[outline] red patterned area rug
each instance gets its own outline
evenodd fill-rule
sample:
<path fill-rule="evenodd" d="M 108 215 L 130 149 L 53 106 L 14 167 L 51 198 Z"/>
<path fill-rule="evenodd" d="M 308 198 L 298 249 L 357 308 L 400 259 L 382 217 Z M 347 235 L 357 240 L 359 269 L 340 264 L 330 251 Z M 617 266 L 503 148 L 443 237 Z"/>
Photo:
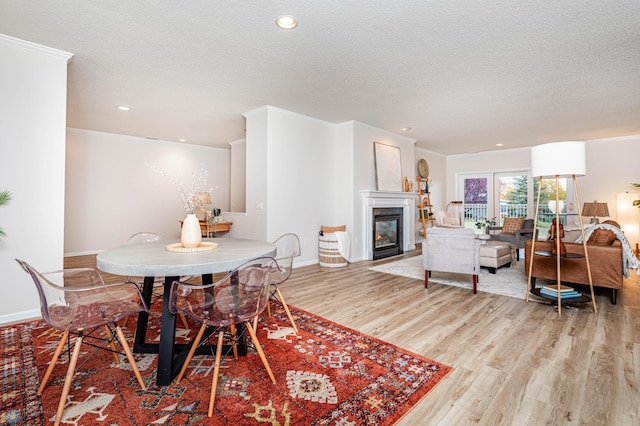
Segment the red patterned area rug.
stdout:
<path fill-rule="evenodd" d="M 295 334 L 281 309 L 275 308 L 272 317 L 262 316 L 258 328 L 258 335 L 277 381 L 272 384 L 257 354 L 250 349 L 248 356 L 223 357 L 213 418 L 206 417 L 213 369 L 213 355 L 194 356 L 184 380 L 162 388 L 155 384 L 156 355 L 134 355 L 148 388 L 142 391 L 123 356 L 118 366 L 110 354 L 84 345 L 78 364 L 63 418 L 63 424 L 82 425 L 188 425 L 211 424 L 248 425 L 263 423 L 274 425 L 392 425 L 400 419 L 450 372 L 452 368 L 298 309 L 291 308 L 300 332 Z M 0 424 L 43 425 L 53 422 L 66 371 L 67 355 L 62 355 L 42 396 L 37 396 L 37 390 L 60 335 L 40 320 L 0 328 L 2 343 L 2 398 L 0 402 Z M 158 332 L 159 315 L 152 314 L 147 342 Z M 178 329 L 178 336 L 190 338 L 198 329 L 194 323 L 190 330 Z M 136 326 L 130 319 L 124 331 L 129 339 Z"/>

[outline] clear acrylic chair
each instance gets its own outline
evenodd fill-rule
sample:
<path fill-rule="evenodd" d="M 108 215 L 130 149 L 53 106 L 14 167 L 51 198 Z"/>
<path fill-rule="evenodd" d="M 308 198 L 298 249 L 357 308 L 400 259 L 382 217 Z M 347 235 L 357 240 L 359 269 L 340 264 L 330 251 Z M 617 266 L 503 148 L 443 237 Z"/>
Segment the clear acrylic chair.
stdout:
<path fill-rule="evenodd" d="M 213 412 L 225 333 L 225 329 L 229 328 L 234 357 L 238 357 L 237 344 L 244 339 L 243 331 L 238 337 L 238 331 L 246 330 L 249 334 L 256 350 L 272 382 L 276 383 L 275 379 L 250 321 L 256 317 L 264 310 L 268 300 L 271 275 L 278 272 L 278 266 L 273 258 L 264 257 L 249 261 L 228 274 L 219 281 L 206 285 L 196 285 L 175 281 L 172 285 L 169 305 L 172 313 L 183 313 L 202 324 L 194 340 L 181 370 L 176 379 L 177 384 L 182 379 L 190 362 L 208 327 L 215 328 L 218 333 L 208 414 L 210 418 Z M 243 323 L 243 327 L 235 327 Z"/>
<path fill-rule="evenodd" d="M 71 385 L 81 346 L 83 342 L 112 352 L 116 363 L 120 362 L 116 351 L 115 340 L 121 345 L 141 388 L 145 390 L 145 385 L 125 337 L 117 321 L 148 310 L 137 287 L 131 283 L 105 284 L 97 270 L 90 268 L 67 269 L 48 273 L 40 273 L 23 260 L 15 259 L 33 280 L 39 293 L 42 317 L 47 324 L 63 333 L 39 388 L 38 394 L 42 393 L 71 334 L 77 335 L 69 364 L 55 419 L 55 426 L 60 423 Z M 104 326 L 106 337 L 97 337 L 92 334 Z M 105 342 L 105 346 L 100 346 L 89 343 L 90 339 L 98 339 Z M 116 337 L 114 337 L 110 324 L 115 329 Z"/>
<path fill-rule="evenodd" d="M 284 297 L 278 286 L 287 280 L 292 273 L 293 259 L 301 255 L 299 238 L 296 234 L 288 233 L 281 236 L 272 243 L 276 245 L 277 250 L 275 258 L 279 267 L 278 273 L 272 275 L 270 296 L 270 300 L 275 300 L 281 303 L 292 326 L 297 334 L 298 330 Z M 268 303 L 267 308 L 268 315 L 271 317 L 270 306 Z M 257 326 L 257 316 L 254 322 L 254 330 Z"/>
<path fill-rule="evenodd" d="M 164 240 L 161 236 L 156 233 L 145 231 L 141 232 L 138 232 L 132 235 L 127 239 L 126 244 L 141 244 L 154 242 Z M 163 290 L 158 290 L 164 288 L 165 277 L 160 276 L 154 277 L 153 290 L 153 296 L 157 299 L 161 298 L 163 294 Z M 127 281 L 134 283 L 142 290 L 144 282 L 144 277 L 127 276 Z M 184 315 L 182 313 L 180 317 L 183 326 L 186 330 L 190 328 Z M 187 281 L 193 277 L 190 276 L 180 277 L 180 281 Z"/>

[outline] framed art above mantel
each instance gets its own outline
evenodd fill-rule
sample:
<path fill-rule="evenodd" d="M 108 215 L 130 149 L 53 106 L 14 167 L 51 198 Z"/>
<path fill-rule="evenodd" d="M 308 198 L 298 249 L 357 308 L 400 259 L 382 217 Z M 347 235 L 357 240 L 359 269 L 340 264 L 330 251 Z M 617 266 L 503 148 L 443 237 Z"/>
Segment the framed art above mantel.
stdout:
<path fill-rule="evenodd" d="M 374 154 L 376 174 L 376 186 L 378 191 L 402 191 L 402 178 L 401 157 L 400 148 L 396 146 L 388 145 L 378 142 L 374 142 Z"/>

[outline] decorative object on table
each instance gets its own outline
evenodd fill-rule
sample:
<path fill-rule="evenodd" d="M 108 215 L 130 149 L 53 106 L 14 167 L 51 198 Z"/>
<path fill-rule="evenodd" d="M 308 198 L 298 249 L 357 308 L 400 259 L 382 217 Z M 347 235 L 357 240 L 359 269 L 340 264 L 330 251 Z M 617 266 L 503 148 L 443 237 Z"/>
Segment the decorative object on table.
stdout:
<path fill-rule="evenodd" d="M 598 217 L 609 217 L 608 203 L 604 202 L 599 202 L 595 201 L 593 202 L 585 202 L 583 208 L 582 212 L 582 216 L 589 217 L 587 216 L 592 216 L 590 223 L 593 224 L 598 224 L 599 222 Z"/>
<path fill-rule="evenodd" d="M 482 231 L 477 238 L 481 240 L 481 244 L 486 245 L 487 241 L 491 239 L 491 237 L 488 233 L 488 228 L 496 225 L 495 217 L 490 220 L 487 218 L 480 218 L 475 224 L 476 228 Z"/>
<path fill-rule="evenodd" d="M 578 299 L 583 297 L 582 293 L 576 291 L 574 288 L 566 286 L 561 285 L 559 289 L 556 285 L 544 285 L 540 290 L 540 294 L 543 296 L 549 297 L 556 300 L 559 295 L 562 300 Z"/>
<path fill-rule="evenodd" d="M 172 184 L 176 187 L 178 191 L 187 215 L 183 222 L 181 232 L 181 241 L 184 247 L 198 247 L 202 239 L 202 233 L 196 211 L 204 205 L 206 200 L 211 201 L 210 196 L 211 189 L 205 190 L 207 179 L 207 172 L 203 165 L 197 176 L 194 172 L 192 176 L 189 190 L 185 191 L 181 177 L 175 173 L 168 174 L 146 163 L 144 164 L 157 173 L 169 179 Z"/>
<path fill-rule="evenodd" d="M 214 226 L 209 230 L 209 231 L 213 233 L 217 232 L 217 224 L 223 222 L 223 218 L 219 215 L 221 215 L 221 209 L 217 208 L 213 208 L 211 211 L 211 214 L 209 218 L 209 224 Z"/>
<path fill-rule="evenodd" d="M 475 224 L 476 229 L 481 230 L 483 234 L 486 233 L 487 229 L 496 225 L 496 219 L 495 217 L 490 220 L 487 218 L 480 218 Z"/>
<path fill-rule="evenodd" d="M 10 200 L 11 202 L 11 193 L 8 191 L 4 191 L 0 192 L 0 207 L 6 205 Z M 2 228 L 0 228 L 0 237 L 6 237 L 6 234 Z"/>
<path fill-rule="evenodd" d="M 209 251 L 214 250 L 218 247 L 218 243 L 214 242 L 210 242 L 202 241 L 198 246 L 192 247 L 188 247 L 184 246 L 182 242 L 169 244 L 166 246 L 166 250 L 170 252 L 185 253 L 192 253 Z"/>
<path fill-rule="evenodd" d="M 395 146 L 388 145 L 378 142 L 374 142 L 374 155 L 376 175 L 376 182 L 377 190 L 382 191 L 402 191 L 402 174 L 400 148 Z"/>
<path fill-rule="evenodd" d="M 555 242 L 551 251 L 551 254 L 555 256 L 558 252 L 562 256 L 566 255 L 567 251 L 563 241 L 561 240 L 565 237 L 564 230 L 564 226 L 560 223 L 559 225 L 557 222 L 557 218 L 553 218 L 547 240 Z M 559 240 L 556 243 L 556 239 Z"/>
<path fill-rule="evenodd" d="M 538 190 L 534 223 L 534 236 L 537 231 L 538 215 L 543 177 L 555 178 L 556 214 L 556 223 L 560 224 L 559 193 L 559 177 L 572 177 L 581 230 L 583 237 L 583 247 L 592 304 L 594 312 L 597 313 L 597 308 L 594 293 L 589 255 L 584 237 L 584 228 L 580 206 L 576 176 L 584 176 L 586 172 L 586 151 L 584 142 L 569 141 L 543 144 L 531 148 L 531 176 L 539 178 Z M 531 251 L 532 255 L 527 274 L 528 278 L 528 291 L 525 299 L 529 301 L 529 291 L 539 296 L 539 289 L 531 288 L 533 266 L 538 256 L 553 256 L 556 260 L 556 270 L 557 286 L 559 290 L 562 282 L 561 269 L 561 238 L 555 238 L 555 255 L 550 252 L 537 253 L 535 249 L 536 239 L 531 240 Z M 559 294 L 556 303 L 559 316 L 562 311 L 562 300 Z M 589 301 L 588 297 L 579 299 Z"/>
<path fill-rule="evenodd" d="M 186 216 L 183 222 L 181 230 L 181 236 L 180 238 L 182 246 L 186 248 L 194 248 L 199 246 L 202 241 L 202 233 L 199 221 L 195 213 L 191 213 Z"/>
<path fill-rule="evenodd" d="M 181 384 L 172 382 L 166 386 L 153 386 L 157 354 L 135 354 L 144 378 L 150 383 L 148 392 L 142 392 L 135 383 L 130 383 L 131 371 L 124 368 L 105 368 L 104 357 L 87 355 L 81 376 L 74 380 L 74 394 L 78 396 L 68 402 L 63 418 L 69 423 L 128 425 L 174 424 L 187 425 L 218 424 L 234 425 L 257 424 L 271 418 L 267 424 L 297 425 L 334 423 L 341 418 L 345 424 L 362 424 L 364 417 L 379 425 L 394 425 L 421 401 L 428 401 L 430 392 L 453 371 L 451 367 L 307 312 L 290 306 L 299 330 L 298 334 L 294 333 L 281 306 L 276 304 L 272 310 L 272 317 L 260 316 L 256 333 L 271 366 L 275 367 L 277 383 L 272 384 L 257 353 L 252 349 L 240 362 L 228 357 L 223 364 L 224 372 L 220 375 L 216 408 L 212 419 L 207 418 L 207 392 L 210 388 L 214 357 L 205 354 L 196 356 Z M 46 366 L 52 354 L 38 348 L 50 348 L 59 339 L 42 320 L 0 327 L 0 334 L 4 339 L 0 367 L 12 374 L 3 387 L 4 398 L 0 408 L 0 419 L 17 419 L 15 424 L 43 425 L 52 417 L 60 397 L 63 375 L 55 375 L 41 397 L 37 395 L 39 366 Z M 160 303 L 152 305 L 150 321 L 153 327 L 148 340 L 153 341 L 160 332 Z M 188 336 L 176 336 L 178 344 L 189 344 L 195 334 L 195 328 Z M 135 330 L 135 322 L 130 322 L 124 333 L 130 337 Z"/>

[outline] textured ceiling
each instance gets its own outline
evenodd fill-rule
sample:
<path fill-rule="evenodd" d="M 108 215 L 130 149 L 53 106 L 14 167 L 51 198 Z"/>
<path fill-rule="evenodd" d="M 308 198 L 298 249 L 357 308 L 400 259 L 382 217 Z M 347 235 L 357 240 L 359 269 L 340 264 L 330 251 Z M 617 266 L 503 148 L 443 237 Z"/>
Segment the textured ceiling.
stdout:
<path fill-rule="evenodd" d="M 267 104 L 332 122 L 355 120 L 401 134 L 401 127 L 412 127 L 405 135 L 418 140 L 417 146 L 445 154 L 493 150 L 498 142 L 509 148 L 563 140 L 581 140 L 640 134 L 640 2 L 636 0 L 562 1 L 430 1 L 419 0 L 317 1 L 214 1 L 208 0 L 168 1 L 0 0 L 0 33 L 73 53 L 69 68 L 68 127 L 177 141 L 184 137 L 189 143 L 225 147 L 232 141 L 244 138 L 243 113 Z M 275 17 L 287 13 L 301 22 L 296 30 L 284 31 L 274 26 Z M 123 103 L 133 109 L 125 114 L 115 108 Z"/>

